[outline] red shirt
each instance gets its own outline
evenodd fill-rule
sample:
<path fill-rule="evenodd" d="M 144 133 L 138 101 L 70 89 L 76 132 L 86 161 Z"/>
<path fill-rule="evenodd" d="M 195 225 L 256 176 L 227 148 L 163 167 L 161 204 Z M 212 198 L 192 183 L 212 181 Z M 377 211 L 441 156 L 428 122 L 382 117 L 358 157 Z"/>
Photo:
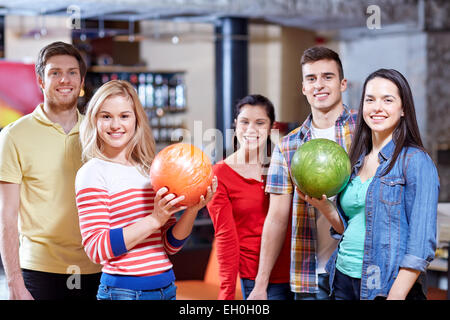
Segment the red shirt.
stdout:
<path fill-rule="evenodd" d="M 214 225 L 221 287 L 218 299 L 234 299 L 237 275 L 243 278 L 254 280 L 257 275 L 263 226 L 269 207 L 269 195 L 264 192 L 265 184 L 260 181 L 244 178 L 222 161 L 213 166 L 214 172 L 218 179 L 218 186 L 213 198 L 207 205 L 208 210 Z M 283 247 L 271 273 L 269 283 L 289 283 L 290 253 L 290 237 L 291 231 L 289 226 Z"/>

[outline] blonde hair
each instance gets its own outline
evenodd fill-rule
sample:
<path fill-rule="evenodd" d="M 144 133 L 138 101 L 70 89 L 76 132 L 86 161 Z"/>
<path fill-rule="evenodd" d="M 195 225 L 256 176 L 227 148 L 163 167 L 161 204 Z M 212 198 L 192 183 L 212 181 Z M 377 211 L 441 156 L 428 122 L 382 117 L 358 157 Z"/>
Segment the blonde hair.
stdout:
<path fill-rule="evenodd" d="M 112 80 L 102 85 L 95 93 L 89 102 L 85 116 L 80 126 L 80 137 L 82 149 L 82 160 L 85 162 L 93 158 L 99 158 L 105 160 L 110 160 L 102 153 L 103 141 L 99 138 L 96 125 L 98 112 L 103 103 L 109 98 L 115 96 L 121 96 L 129 99 L 133 103 L 136 120 L 135 134 L 129 142 L 126 158 L 134 165 L 137 166 L 140 171 L 148 176 L 152 161 L 155 155 L 155 143 L 152 132 L 148 122 L 148 118 L 143 108 L 135 89 L 129 82 L 121 80 Z"/>

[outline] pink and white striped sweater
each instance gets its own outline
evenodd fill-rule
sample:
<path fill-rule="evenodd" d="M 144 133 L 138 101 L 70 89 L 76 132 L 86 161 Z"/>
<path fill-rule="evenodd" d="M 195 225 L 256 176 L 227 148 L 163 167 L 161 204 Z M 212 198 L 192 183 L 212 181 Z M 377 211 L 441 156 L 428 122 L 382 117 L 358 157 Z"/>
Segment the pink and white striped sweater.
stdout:
<path fill-rule="evenodd" d="M 136 222 L 153 212 L 155 192 L 152 188 L 150 179 L 142 175 L 135 167 L 127 166 L 94 158 L 89 161 L 78 171 L 75 184 L 76 192 L 76 201 L 78 209 L 82 243 L 89 258 L 93 261 L 103 265 L 102 271 L 110 275 L 131 276 L 152 276 L 164 273 L 173 268 L 168 256 L 180 250 L 184 241 L 175 239 L 172 235 L 171 228 L 176 222 L 176 218 L 172 217 L 160 231 L 154 233 L 127 252 L 123 238 L 123 228 Z"/>

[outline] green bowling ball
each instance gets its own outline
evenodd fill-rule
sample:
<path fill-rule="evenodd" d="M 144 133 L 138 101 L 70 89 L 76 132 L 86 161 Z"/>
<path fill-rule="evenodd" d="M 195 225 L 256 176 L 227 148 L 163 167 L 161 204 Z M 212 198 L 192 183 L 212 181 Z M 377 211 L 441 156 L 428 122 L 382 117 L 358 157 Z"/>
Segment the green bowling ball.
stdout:
<path fill-rule="evenodd" d="M 294 154 L 291 163 L 291 175 L 296 186 L 303 193 L 311 197 L 321 199 L 324 193 L 327 197 L 332 197 L 344 189 L 349 180 L 351 172 L 351 164 L 347 153 L 340 145 L 333 141 L 319 138 L 320 139 L 313 139 L 301 145 Z"/>

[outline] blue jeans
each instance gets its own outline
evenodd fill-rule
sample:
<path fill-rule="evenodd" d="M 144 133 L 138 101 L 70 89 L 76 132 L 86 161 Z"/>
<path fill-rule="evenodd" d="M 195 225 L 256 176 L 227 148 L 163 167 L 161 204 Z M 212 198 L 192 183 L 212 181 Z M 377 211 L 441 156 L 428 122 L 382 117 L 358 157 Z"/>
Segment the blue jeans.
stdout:
<path fill-rule="evenodd" d="M 361 279 L 351 277 L 346 275 L 341 272 L 336 268 L 335 271 L 335 276 L 333 284 L 334 291 L 333 294 L 335 300 L 360 300 Z"/>
<path fill-rule="evenodd" d="M 316 293 L 295 293 L 295 300 L 330 300 L 330 296 L 329 295 L 330 291 L 329 286 L 329 276 L 327 273 L 323 273 L 318 275 L 318 288 L 320 290 Z"/>
<path fill-rule="evenodd" d="M 333 295 L 335 300 L 360 300 L 361 279 L 353 278 L 342 273 L 336 267 L 335 272 L 335 276 L 333 284 L 334 290 Z M 411 289 L 406 297 L 406 300 L 425 300 L 427 299 L 422 289 L 422 285 L 420 283 L 416 282 Z M 373 299 L 376 300 L 383 300 L 387 298 L 382 296 L 378 296 Z"/>
<path fill-rule="evenodd" d="M 150 290 L 135 290 L 120 288 L 110 287 L 100 283 L 97 295 L 97 300 L 176 300 L 176 287 L 174 283 L 162 288 Z"/>
<path fill-rule="evenodd" d="M 293 300 L 293 293 L 290 289 L 289 283 L 269 283 L 267 290 L 267 296 L 268 300 Z M 255 281 L 248 279 L 241 279 L 241 288 L 244 300 L 246 300 L 253 289 L 255 285 Z"/>

